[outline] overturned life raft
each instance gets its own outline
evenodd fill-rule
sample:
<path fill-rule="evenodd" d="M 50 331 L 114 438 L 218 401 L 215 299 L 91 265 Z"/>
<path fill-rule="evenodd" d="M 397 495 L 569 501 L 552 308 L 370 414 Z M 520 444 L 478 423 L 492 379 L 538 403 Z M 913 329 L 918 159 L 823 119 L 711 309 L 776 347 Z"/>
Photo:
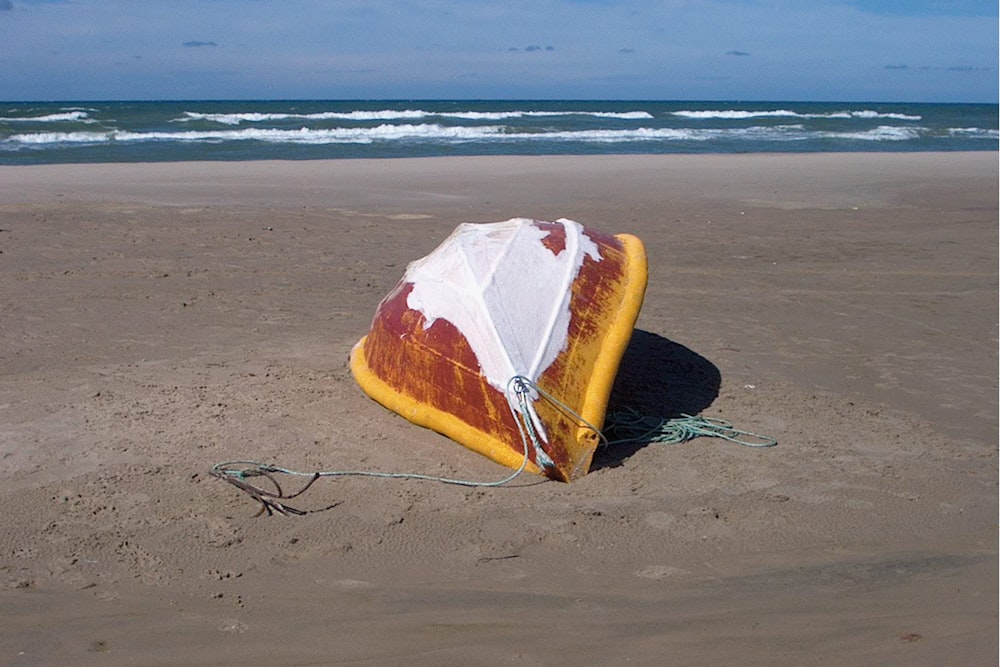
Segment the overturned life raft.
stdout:
<path fill-rule="evenodd" d="M 507 467 L 525 469 L 562 481 L 571 481 L 588 473 L 603 423 L 612 386 L 641 307 L 648 278 L 644 245 L 635 236 L 603 234 L 566 219 L 548 222 L 519 218 L 491 224 L 461 224 L 433 253 L 411 263 L 400 281 L 378 306 L 369 333 L 352 348 L 350 367 L 361 388 L 379 403 L 416 424 L 433 429 Z"/>

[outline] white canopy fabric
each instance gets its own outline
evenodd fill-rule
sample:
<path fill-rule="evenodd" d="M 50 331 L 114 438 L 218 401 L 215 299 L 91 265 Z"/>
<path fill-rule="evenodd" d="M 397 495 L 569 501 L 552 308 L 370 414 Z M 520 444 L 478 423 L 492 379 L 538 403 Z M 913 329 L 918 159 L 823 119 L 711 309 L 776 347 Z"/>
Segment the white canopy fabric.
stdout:
<path fill-rule="evenodd" d="M 569 329 L 571 289 L 585 258 L 601 261 L 600 249 L 583 231 L 582 224 L 566 219 L 556 220 L 564 232 L 564 245 L 560 248 L 543 243 L 552 232 L 533 219 L 516 218 L 503 222 L 484 224 L 462 224 L 432 253 L 408 266 L 403 280 L 413 285 L 407 299 L 407 307 L 423 314 L 428 328 L 439 318 L 449 321 L 466 338 L 480 365 L 482 374 L 492 386 L 505 393 L 511 379 L 519 375 L 535 382 L 565 348 Z M 544 437 L 544 429 L 533 413 L 530 417 Z"/>

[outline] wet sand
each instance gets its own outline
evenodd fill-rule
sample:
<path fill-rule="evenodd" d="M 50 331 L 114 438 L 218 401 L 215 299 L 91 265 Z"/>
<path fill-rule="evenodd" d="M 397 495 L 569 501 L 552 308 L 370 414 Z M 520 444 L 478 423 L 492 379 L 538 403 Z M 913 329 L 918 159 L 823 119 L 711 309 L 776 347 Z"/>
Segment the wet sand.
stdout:
<path fill-rule="evenodd" d="M 0 167 L 0 663 L 7 665 L 230 665 L 651 664 L 997 664 L 998 157 L 996 153 L 703 156 L 504 157 L 397 160 Z M 255 459 L 302 470 L 417 472 L 488 481 L 505 477 L 507 469 L 386 411 L 361 393 L 347 369 L 347 355 L 408 262 L 429 252 L 458 224 L 520 217 L 569 218 L 603 231 L 636 233 L 645 243 L 651 266 L 646 300 L 611 402 L 653 414 L 701 413 L 778 439 L 774 449 L 750 449 L 708 438 L 676 446 L 621 447 L 600 453 L 590 474 L 569 486 L 526 475 L 500 489 L 472 489 L 415 481 L 323 479 L 294 501 L 305 517 L 257 516 L 255 502 L 207 473 L 220 460 Z"/>

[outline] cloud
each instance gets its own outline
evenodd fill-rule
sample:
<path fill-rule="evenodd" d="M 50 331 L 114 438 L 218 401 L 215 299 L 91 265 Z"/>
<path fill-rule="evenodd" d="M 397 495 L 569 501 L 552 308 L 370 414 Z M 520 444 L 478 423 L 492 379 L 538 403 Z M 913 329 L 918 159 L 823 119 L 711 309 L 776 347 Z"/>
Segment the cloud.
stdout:
<path fill-rule="evenodd" d="M 738 50 L 730 50 L 725 53 L 726 56 L 734 56 L 743 57 L 750 56 L 749 52 Z"/>
<path fill-rule="evenodd" d="M 992 67 L 974 66 L 950 66 L 945 69 L 951 72 L 987 72 L 992 70 Z"/>
<path fill-rule="evenodd" d="M 190 40 L 183 43 L 183 46 L 188 47 L 215 47 L 219 45 L 216 42 L 210 41 Z"/>
<path fill-rule="evenodd" d="M 920 71 L 940 71 L 964 73 L 985 72 L 990 72 L 994 68 L 987 66 L 970 66 L 966 65 L 958 66 L 948 66 L 944 67 L 940 66 L 922 65 L 917 68 Z M 890 64 L 882 68 L 886 70 L 903 71 L 912 69 L 909 64 Z"/>

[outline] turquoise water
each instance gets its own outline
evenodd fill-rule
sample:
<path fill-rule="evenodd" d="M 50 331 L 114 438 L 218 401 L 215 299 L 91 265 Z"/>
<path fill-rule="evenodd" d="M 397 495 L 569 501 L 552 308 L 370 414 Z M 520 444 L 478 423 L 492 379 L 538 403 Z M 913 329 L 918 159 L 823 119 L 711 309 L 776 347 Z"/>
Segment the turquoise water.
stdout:
<path fill-rule="evenodd" d="M 21 164 L 211 160 L 374 158 L 462 155 L 544 155 L 880 151 L 884 152 L 998 150 L 998 105 L 989 104 L 931 104 L 589 101 L 409 101 L 228 101 L 0 103 L 0 164 Z"/>

